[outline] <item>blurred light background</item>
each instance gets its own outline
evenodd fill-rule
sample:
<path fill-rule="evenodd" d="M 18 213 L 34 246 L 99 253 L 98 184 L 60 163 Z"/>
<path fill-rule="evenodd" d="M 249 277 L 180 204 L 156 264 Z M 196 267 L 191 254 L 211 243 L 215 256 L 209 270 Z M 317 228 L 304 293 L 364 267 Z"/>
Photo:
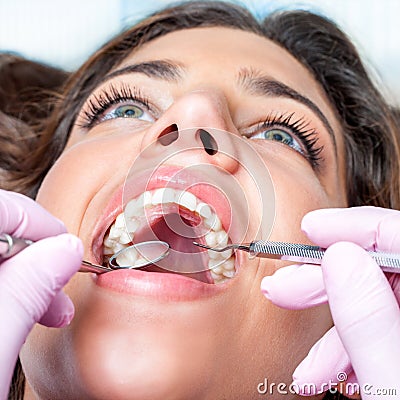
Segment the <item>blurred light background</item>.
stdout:
<path fill-rule="evenodd" d="M 0 0 L 0 50 L 14 52 L 34 60 L 44 62 L 68 70 L 75 70 L 93 52 L 108 39 L 132 23 L 141 19 L 150 13 L 171 3 L 167 0 L 70 0 L 66 1 L 54 0 Z M 342 29 L 353 39 L 373 75 L 385 94 L 392 102 L 400 105 L 400 46 L 397 41 L 400 34 L 399 16 L 400 12 L 400 0 L 305 0 L 301 1 L 289 0 L 236 0 L 237 3 L 247 6 L 255 14 L 261 17 L 276 9 L 291 9 L 300 8 L 314 11 L 327 16 L 337 22 Z"/>

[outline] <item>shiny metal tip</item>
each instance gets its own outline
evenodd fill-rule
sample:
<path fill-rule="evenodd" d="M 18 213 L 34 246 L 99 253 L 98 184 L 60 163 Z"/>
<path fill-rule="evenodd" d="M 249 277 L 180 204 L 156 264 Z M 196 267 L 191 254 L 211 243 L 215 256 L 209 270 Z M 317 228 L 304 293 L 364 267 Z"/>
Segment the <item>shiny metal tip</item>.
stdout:
<path fill-rule="evenodd" d="M 223 252 L 230 249 L 237 249 L 248 250 L 246 246 L 239 245 L 235 244 L 231 244 L 221 248 L 215 248 L 202 244 L 199 243 L 195 241 L 191 242 L 196 246 L 200 247 L 217 252 Z"/>

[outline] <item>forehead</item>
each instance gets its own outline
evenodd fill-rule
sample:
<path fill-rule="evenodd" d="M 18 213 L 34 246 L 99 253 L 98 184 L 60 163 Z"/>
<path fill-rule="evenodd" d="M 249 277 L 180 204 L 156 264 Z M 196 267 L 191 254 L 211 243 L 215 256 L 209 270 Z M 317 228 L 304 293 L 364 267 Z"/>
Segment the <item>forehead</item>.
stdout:
<path fill-rule="evenodd" d="M 341 130 L 333 110 L 322 88 L 309 71 L 286 50 L 268 39 L 251 32 L 223 27 L 202 27 L 175 31 L 146 43 L 131 53 L 117 68 L 118 69 L 132 64 L 155 60 L 169 60 L 182 65 L 187 80 L 191 80 L 202 85 L 215 85 L 223 89 L 227 89 L 235 83 L 237 77 L 243 69 L 250 69 L 279 81 L 294 89 L 317 104 L 329 121 L 336 134 Z"/>
<path fill-rule="evenodd" d="M 133 61 L 137 62 L 153 59 L 173 58 L 179 60 L 188 65 L 213 68 L 216 64 L 224 63 L 224 70 L 219 72 L 236 70 L 239 66 L 252 63 L 256 66 L 270 67 L 285 70 L 284 74 L 298 73 L 300 68 L 304 74 L 309 75 L 304 67 L 292 56 L 285 50 L 268 39 L 252 33 L 237 29 L 221 27 L 212 27 L 208 28 L 197 28 L 181 30 L 167 34 L 161 37 L 146 43 L 125 60 L 123 64 L 128 64 Z"/>
<path fill-rule="evenodd" d="M 203 80 L 212 80 L 218 77 L 220 84 L 222 76 L 224 81 L 232 82 L 231 77 L 236 76 L 239 71 L 244 68 L 251 68 L 284 83 L 315 101 L 328 115 L 332 114 L 329 110 L 329 104 L 322 89 L 309 71 L 286 50 L 266 38 L 253 33 L 237 29 L 221 27 L 206 27 L 181 30 L 167 34 L 145 44 L 128 56 L 118 68 L 139 62 L 163 59 L 169 59 L 175 62 L 179 62 L 189 69 L 192 77 L 198 70 L 201 74 Z"/>

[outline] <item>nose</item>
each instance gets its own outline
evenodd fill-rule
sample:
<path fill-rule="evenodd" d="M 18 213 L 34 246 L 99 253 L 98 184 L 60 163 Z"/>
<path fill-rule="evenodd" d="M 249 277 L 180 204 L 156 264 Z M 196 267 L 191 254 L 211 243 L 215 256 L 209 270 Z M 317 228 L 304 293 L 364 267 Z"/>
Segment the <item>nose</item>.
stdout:
<path fill-rule="evenodd" d="M 142 150 L 150 145 L 154 146 L 159 153 L 168 150 L 174 145 L 182 149 L 188 149 L 187 155 L 192 163 L 196 162 L 213 164 L 232 174 L 238 169 L 238 157 L 237 140 L 234 140 L 239 134 L 232 120 L 228 105 L 224 96 L 216 91 L 208 90 L 199 90 L 182 96 L 158 119 L 144 136 L 142 142 Z"/>

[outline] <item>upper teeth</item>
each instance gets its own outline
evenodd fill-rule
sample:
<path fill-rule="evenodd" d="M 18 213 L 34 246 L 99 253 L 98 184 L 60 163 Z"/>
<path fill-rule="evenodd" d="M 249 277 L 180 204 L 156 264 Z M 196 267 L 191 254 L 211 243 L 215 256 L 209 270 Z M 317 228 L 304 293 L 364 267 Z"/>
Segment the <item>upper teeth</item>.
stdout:
<path fill-rule="evenodd" d="M 211 247 L 219 247 L 226 246 L 228 242 L 228 234 L 222 229 L 221 221 L 209 205 L 201 201 L 192 193 L 169 188 L 160 188 L 155 190 L 142 193 L 139 197 L 128 202 L 123 213 L 119 214 L 104 239 L 104 246 L 103 251 L 104 255 L 109 256 L 129 246 L 133 239 L 136 231 L 140 226 L 140 220 L 145 214 L 145 209 L 161 204 L 174 203 L 191 211 L 198 214 L 202 219 L 205 225 L 209 230 L 205 237 L 206 244 Z M 220 253 L 214 251 L 208 250 L 209 260 L 208 265 L 212 277 L 215 283 L 222 283 L 235 275 L 234 258 L 231 250 Z M 127 264 L 129 260 L 125 260 L 121 254 L 121 258 L 117 258 L 117 262 Z M 129 262 L 136 262 L 132 258 Z"/>

